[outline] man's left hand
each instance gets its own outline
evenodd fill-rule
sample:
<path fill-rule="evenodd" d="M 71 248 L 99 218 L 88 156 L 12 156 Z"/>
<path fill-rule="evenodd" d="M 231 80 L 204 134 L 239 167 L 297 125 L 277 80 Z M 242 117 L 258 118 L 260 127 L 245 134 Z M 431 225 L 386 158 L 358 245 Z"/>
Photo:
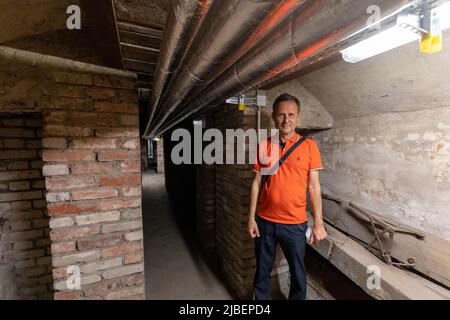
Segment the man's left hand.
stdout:
<path fill-rule="evenodd" d="M 314 224 L 311 237 L 309 243 L 310 244 L 317 244 L 322 240 L 326 239 L 327 237 L 327 233 L 323 224 Z"/>

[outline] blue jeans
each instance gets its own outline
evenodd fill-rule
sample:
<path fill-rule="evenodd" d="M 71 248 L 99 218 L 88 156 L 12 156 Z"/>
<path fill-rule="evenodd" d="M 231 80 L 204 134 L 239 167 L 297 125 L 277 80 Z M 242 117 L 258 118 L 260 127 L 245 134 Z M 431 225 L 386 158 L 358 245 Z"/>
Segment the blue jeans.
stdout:
<path fill-rule="evenodd" d="M 290 283 L 289 300 L 306 300 L 306 274 L 304 260 L 306 245 L 306 237 L 307 223 L 297 224 L 283 224 L 271 222 L 256 216 L 256 220 L 261 237 L 255 237 L 256 272 L 254 278 L 255 300 L 269 300 L 271 291 L 271 273 L 276 254 L 276 248 L 279 243 L 288 263 L 291 276 Z"/>

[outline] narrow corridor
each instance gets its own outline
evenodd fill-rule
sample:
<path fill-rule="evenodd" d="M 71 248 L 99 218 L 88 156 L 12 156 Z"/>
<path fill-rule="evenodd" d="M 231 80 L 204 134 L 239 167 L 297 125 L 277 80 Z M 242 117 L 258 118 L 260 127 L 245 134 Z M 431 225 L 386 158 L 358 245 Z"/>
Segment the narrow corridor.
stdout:
<path fill-rule="evenodd" d="M 144 234 L 146 293 L 146 299 L 188 299 L 197 300 L 232 299 L 226 288 L 210 268 L 200 254 L 194 240 L 181 231 L 172 208 L 165 189 L 164 175 L 157 174 L 152 171 L 143 172 L 143 212 Z"/>

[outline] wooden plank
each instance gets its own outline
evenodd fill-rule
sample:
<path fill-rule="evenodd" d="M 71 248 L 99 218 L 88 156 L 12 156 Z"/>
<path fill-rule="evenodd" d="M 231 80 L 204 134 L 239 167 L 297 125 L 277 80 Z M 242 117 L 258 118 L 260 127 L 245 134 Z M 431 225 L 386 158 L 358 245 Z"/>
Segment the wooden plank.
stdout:
<path fill-rule="evenodd" d="M 121 49 L 116 22 L 116 17 L 112 0 L 98 0 L 94 1 L 90 0 L 81 0 L 80 3 L 83 11 L 88 21 L 89 28 L 92 34 L 100 55 L 107 66 L 113 68 L 123 69 Z"/>
<path fill-rule="evenodd" d="M 119 31 L 120 30 L 128 31 L 148 35 L 154 37 L 162 38 L 163 30 L 158 28 L 153 28 L 139 25 L 118 20 L 117 23 Z"/>
<path fill-rule="evenodd" d="M 134 1 L 126 0 L 114 0 L 115 9 L 117 16 L 119 20 L 128 22 L 135 23 L 145 26 L 160 28 L 163 28 L 166 20 L 166 14 L 167 14 L 165 9 L 152 4 L 150 1 L 142 2 L 142 3 Z"/>
<path fill-rule="evenodd" d="M 139 60 L 149 63 L 156 63 L 158 59 L 159 54 L 159 50 L 157 50 L 145 47 L 130 44 L 122 43 L 121 44 L 123 57 L 124 59 Z"/>
<path fill-rule="evenodd" d="M 154 74 L 155 68 L 156 70 L 156 66 L 155 64 L 149 63 L 139 60 L 127 59 L 123 59 L 124 65 L 127 70 L 131 70 L 141 72 L 152 74 Z"/>
<path fill-rule="evenodd" d="M 450 300 L 450 291 L 430 281 L 411 272 L 386 264 L 368 251 L 357 242 L 326 222 L 326 226 L 328 233 L 328 238 L 311 247 L 328 260 L 337 268 L 346 275 L 366 292 L 373 297 L 380 300 L 391 299 L 402 300 L 406 299 L 417 300 L 421 299 L 446 300 Z M 368 271 L 369 266 L 375 266 L 379 268 L 380 274 L 380 288 L 371 289 L 367 287 L 368 278 L 372 275 Z"/>
<path fill-rule="evenodd" d="M 414 269 L 435 280 L 450 288 L 450 242 L 430 234 L 425 233 L 425 237 L 421 239 L 409 234 L 395 232 L 391 256 L 404 263 L 411 261 L 415 261 L 415 265 Z M 349 234 L 367 244 L 373 241 L 375 237 L 370 225 L 344 203 L 340 209 L 336 202 L 324 199 L 323 202 L 323 210 L 324 218 L 344 233 Z M 387 248 L 389 236 L 385 235 L 380 239 L 384 248 Z M 398 222 L 391 221 L 401 227 L 405 226 Z M 374 243 L 373 247 L 379 249 L 378 243 Z"/>
<path fill-rule="evenodd" d="M 119 30 L 120 41 L 123 43 L 131 44 L 136 45 L 147 47 L 154 49 L 159 50 L 161 43 L 161 38 L 139 33 L 123 30 Z"/>

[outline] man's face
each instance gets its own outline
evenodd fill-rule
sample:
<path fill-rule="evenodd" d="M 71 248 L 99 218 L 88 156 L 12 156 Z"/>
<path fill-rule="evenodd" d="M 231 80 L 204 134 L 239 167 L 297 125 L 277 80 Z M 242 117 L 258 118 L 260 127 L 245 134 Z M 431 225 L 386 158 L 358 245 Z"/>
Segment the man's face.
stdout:
<path fill-rule="evenodd" d="M 272 116 L 275 124 L 275 127 L 280 130 L 280 135 L 289 135 L 295 131 L 296 125 L 299 119 L 299 114 L 297 104 L 293 101 L 283 101 L 279 103 L 276 113 L 274 112 Z"/>

